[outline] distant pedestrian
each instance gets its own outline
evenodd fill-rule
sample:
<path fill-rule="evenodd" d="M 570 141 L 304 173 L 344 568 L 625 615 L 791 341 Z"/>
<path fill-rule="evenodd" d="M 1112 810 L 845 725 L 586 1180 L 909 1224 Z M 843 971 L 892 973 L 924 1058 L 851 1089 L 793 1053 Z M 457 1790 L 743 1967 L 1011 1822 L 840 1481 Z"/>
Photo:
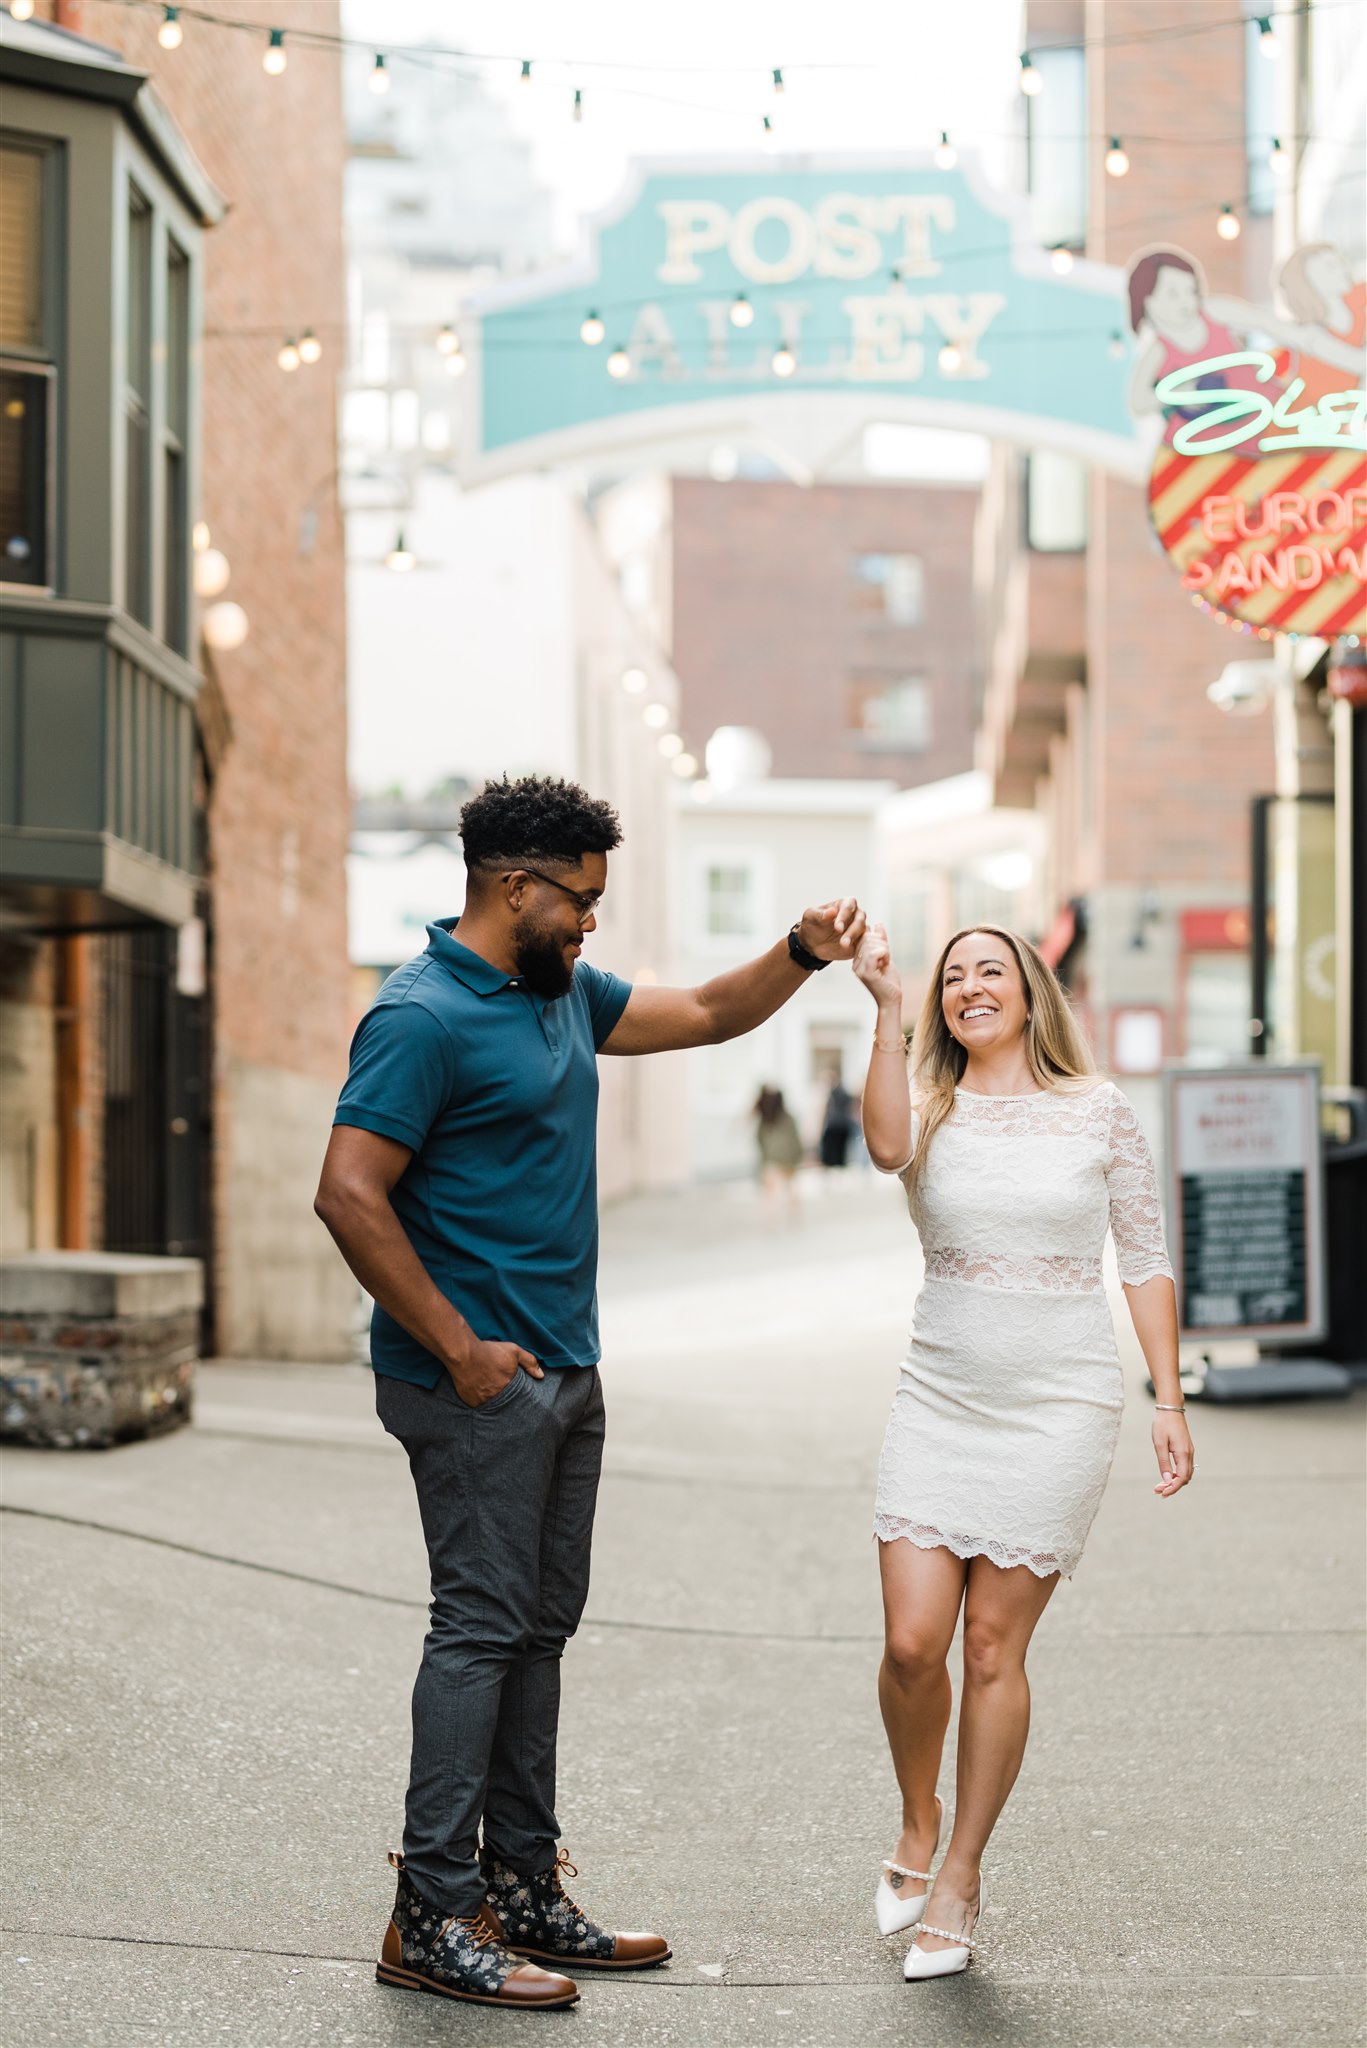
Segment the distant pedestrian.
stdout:
<path fill-rule="evenodd" d="M 669 1959 L 662 1936 L 606 1932 L 565 1895 L 554 1805 L 561 1655 L 585 1604 L 604 1426 L 596 1306 L 596 1053 L 635 1055 L 729 1040 L 760 1025 L 830 960 L 851 957 L 865 923 L 853 898 L 810 909 L 761 957 L 694 989 L 635 987 L 581 960 L 621 834 L 611 807 L 567 782 L 532 777 L 490 784 L 461 814 L 468 897 L 463 915 L 430 925 L 428 949 L 388 979 L 358 1028 L 315 1206 L 374 1304 L 372 1347 L 379 1418 L 409 1455 L 432 1569 L 431 1624 L 413 1697 L 412 1762 L 396 1898 L 376 1975 L 387 1984 L 510 2007 L 568 2006 L 579 1996 L 570 1969 L 640 1967 Z"/>
<path fill-rule="evenodd" d="M 798 1208 L 797 1175 L 803 1160 L 804 1148 L 797 1124 L 780 1090 L 766 1085 L 761 1088 L 754 1110 L 760 1179 L 765 1209 L 775 1215 L 785 1202 L 789 1216 L 796 1215 Z"/>
<path fill-rule="evenodd" d="M 819 1158 L 823 1168 L 841 1170 L 847 1167 L 850 1147 L 856 1128 L 856 1110 L 854 1098 L 844 1086 L 839 1069 L 831 1069 L 819 1141 Z"/>
<path fill-rule="evenodd" d="M 902 1799 L 902 1830 L 874 1900 L 881 1933 L 920 1925 L 903 1970 L 908 1980 L 953 1974 L 968 1965 L 983 1905 L 981 1857 L 1020 1768 L 1029 1723 L 1028 1641 L 1060 1577 L 1072 1575 L 1106 1485 L 1124 1394 L 1101 1268 L 1109 1224 L 1130 1311 L 1158 1398 L 1153 1434 L 1161 1497 L 1171 1497 L 1192 1478 L 1193 1454 L 1179 1382 L 1176 1304 L 1151 1157 L 1132 1106 L 1098 1074 L 1053 973 L 1029 942 L 994 926 L 957 933 L 940 956 L 914 1032 L 915 1084 L 909 1088 L 901 1023 L 902 989 L 882 927 L 869 927 L 854 967 L 879 1006 L 864 1102 L 864 1130 L 874 1164 L 903 1178 L 927 1272 L 883 1445 L 875 1515 L 887 1632 L 878 1692 Z M 961 1608 L 964 1624 L 956 1806 L 946 1855 L 932 1882 L 944 1811 L 935 1791 L 951 1703 L 947 1656 Z"/>

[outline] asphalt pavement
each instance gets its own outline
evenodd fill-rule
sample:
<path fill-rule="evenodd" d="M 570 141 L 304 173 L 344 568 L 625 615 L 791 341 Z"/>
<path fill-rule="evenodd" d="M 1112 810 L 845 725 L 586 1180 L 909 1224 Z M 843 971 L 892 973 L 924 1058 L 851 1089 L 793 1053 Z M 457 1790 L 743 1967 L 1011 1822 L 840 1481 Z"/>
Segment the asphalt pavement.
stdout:
<path fill-rule="evenodd" d="M 514 2016 L 377 1987 L 371 1971 L 393 1892 L 384 1852 L 400 1835 L 409 1695 L 425 1623 L 425 1559 L 405 1460 L 379 1429 L 365 1368 L 219 1364 L 200 1371 L 195 1425 L 164 1440 L 96 1453 L 10 1452 L 5 1460 L 4 2039 L 13 2048 L 59 2043 L 419 2048 L 562 2037 L 584 2048 L 843 2048 L 1220 2043 L 1300 2048 L 1362 2040 L 1363 1415 L 1367 1400 L 1194 1410 L 1199 1478 L 1172 1503 L 1154 1499 L 1141 1364 L 1121 1308 L 1129 1408 L 1112 1482 L 1077 1578 L 1057 1591 L 1032 1651 L 1035 1726 L 1020 1782 L 989 1850 L 982 1954 L 963 1978 L 907 1987 L 902 1940 L 876 1937 L 871 1895 L 898 1813 L 874 1693 L 881 1620 L 869 1519 L 877 1451 L 920 1269 L 897 1187 L 861 1174 L 811 1189 L 797 1225 L 766 1223 L 749 1187 L 639 1199 L 605 1216 L 602 1294 L 609 1438 L 588 1615 L 566 1658 L 559 1811 L 581 1901 L 607 1922 L 667 1931 L 675 1959 L 665 1970 L 585 1983 L 573 2013 Z"/>

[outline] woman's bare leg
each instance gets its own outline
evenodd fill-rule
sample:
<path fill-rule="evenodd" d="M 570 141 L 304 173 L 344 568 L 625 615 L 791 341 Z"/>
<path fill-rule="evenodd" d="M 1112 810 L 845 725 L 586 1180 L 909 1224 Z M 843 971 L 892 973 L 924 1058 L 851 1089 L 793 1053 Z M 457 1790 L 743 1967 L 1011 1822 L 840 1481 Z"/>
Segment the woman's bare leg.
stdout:
<path fill-rule="evenodd" d="M 901 1538 L 878 1544 L 885 1618 L 885 1650 L 879 1673 L 879 1700 L 902 1800 L 902 1824 L 892 1860 L 913 1869 L 927 1870 L 936 1845 L 937 1819 L 934 1801 L 951 1704 L 947 1658 L 965 1588 L 966 1565 L 945 1548 L 923 1550 Z M 914 1880 L 906 1880 L 905 1896 L 918 1896 L 927 1888 Z"/>
<path fill-rule="evenodd" d="M 954 1827 L 948 1851 L 936 1878 L 925 1919 L 934 1925 L 955 1931 L 973 1920 L 978 1893 L 981 1856 L 1020 1769 L 1030 1721 L 1030 1693 L 1024 1661 L 1032 1633 L 1058 1581 L 1057 1573 L 1040 1580 L 1025 1566 L 1004 1570 L 980 1556 L 970 1563 L 964 1606 L 964 1683 L 960 1711 Z M 928 1950 L 950 1945 L 927 1933 L 920 1942 Z"/>

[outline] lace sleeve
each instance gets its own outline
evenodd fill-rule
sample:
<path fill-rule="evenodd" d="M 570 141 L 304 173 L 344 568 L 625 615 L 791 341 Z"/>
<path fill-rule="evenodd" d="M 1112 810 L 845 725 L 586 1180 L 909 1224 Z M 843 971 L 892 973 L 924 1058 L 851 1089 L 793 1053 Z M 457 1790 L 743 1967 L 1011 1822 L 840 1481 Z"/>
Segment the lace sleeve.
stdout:
<path fill-rule="evenodd" d="M 1136 1286 L 1156 1276 L 1174 1277 L 1163 1235 L 1159 1189 L 1151 1151 L 1132 1105 L 1117 1089 L 1113 1094 L 1109 1124 L 1109 1161 L 1106 1171 L 1110 1223 L 1122 1283 Z"/>

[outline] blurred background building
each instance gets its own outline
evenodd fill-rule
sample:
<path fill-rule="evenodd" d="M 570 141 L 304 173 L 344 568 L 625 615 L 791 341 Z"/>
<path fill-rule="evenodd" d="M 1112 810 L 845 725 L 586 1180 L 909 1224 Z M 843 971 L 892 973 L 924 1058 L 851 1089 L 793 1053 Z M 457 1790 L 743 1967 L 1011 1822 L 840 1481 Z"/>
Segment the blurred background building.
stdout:
<path fill-rule="evenodd" d="M 0 1187 L 4 1247 L 194 1255 L 207 1270 L 207 1345 L 243 1355 L 346 1356 L 355 1290 L 310 1210 L 317 1168 L 345 1058 L 345 644 L 342 529 L 337 507 L 335 389 L 345 315 L 341 204 L 343 139 L 336 53 L 301 46 L 283 76 L 262 76 L 268 26 L 337 23 L 328 4 L 239 10 L 259 31 L 191 37 L 171 54 L 157 41 L 160 11 L 69 0 L 2 25 L 5 551 L 0 607 L 4 686 L 0 971 L 5 1058 Z"/>

